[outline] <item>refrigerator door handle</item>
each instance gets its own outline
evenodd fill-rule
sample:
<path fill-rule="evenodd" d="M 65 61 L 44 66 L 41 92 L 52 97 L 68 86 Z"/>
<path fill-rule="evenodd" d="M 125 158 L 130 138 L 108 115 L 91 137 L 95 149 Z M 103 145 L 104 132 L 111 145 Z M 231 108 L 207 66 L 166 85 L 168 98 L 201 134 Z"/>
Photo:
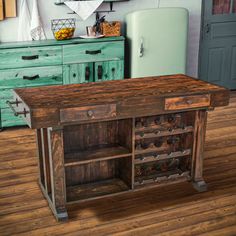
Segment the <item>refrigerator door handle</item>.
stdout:
<path fill-rule="evenodd" d="M 139 57 L 143 57 L 144 52 L 144 48 L 143 37 L 141 37 L 140 42 L 139 56 Z"/>

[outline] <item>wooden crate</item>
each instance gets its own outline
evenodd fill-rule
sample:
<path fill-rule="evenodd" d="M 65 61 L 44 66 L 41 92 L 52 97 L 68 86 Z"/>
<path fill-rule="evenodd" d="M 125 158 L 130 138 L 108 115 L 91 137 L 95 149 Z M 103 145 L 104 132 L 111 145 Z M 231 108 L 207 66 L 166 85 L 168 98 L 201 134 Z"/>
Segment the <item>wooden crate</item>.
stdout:
<path fill-rule="evenodd" d="M 122 35 L 121 34 L 121 22 L 119 21 L 115 21 L 111 22 L 103 22 L 101 25 L 101 33 L 107 37 L 118 36 Z"/>

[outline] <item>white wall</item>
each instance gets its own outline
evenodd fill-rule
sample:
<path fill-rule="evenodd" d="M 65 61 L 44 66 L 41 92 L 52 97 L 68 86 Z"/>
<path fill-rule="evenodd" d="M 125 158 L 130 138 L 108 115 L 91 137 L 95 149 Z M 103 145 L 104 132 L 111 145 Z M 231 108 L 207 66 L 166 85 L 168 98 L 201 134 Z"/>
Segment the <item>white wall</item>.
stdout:
<path fill-rule="evenodd" d="M 161 7 L 184 7 L 188 9 L 190 13 L 189 45 L 188 46 L 188 57 L 187 74 L 193 76 L 197 76 L 198 60 L 199 37 L 200 33 L 201 2 L 201 0 L 131 0 L 128 2 L 114 3 L 114 8 L 116 12 L 107 14 L 106 20 L 119 20 L 123 21 L 126 13 L 140 9 L 153 8 L 160 6 Z M 78 16 L 74 15 L 66 14 L 71 11 L 65 6 L 57 6 L 54 4 L 54 0 L 38 0 L 38 3 L 44 28 L 46 33 L 47 38 L 54 38 L 50 28 L 50 20 L 58 18 L 66 18 L 75 17 L 77 20 L 77 30 L 75 36 L 81 35 L 85 33 L 85 26 L 94 24 L 95 18 L 94 13 L 87 21 L 82 21 Z M 2 42 L 17 41 L 17 34 L 18 18 L 12 18 L 0 22 L 0 41 Z M 100 8 L 100 10 L 109 8 L 109 4 L 104 4 Z M 32 0 L 28 0 L 30 10 Z M 17 0 L 19 6 L 21 0 Z"/>

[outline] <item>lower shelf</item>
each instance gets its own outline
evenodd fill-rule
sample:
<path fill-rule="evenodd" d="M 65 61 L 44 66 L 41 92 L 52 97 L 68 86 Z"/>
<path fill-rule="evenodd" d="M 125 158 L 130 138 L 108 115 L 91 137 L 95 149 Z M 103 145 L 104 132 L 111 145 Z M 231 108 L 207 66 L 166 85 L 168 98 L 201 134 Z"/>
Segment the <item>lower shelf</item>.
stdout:
<path fill-rule="evenodd" d="M 115 179 L 111 179 L 103 181 L 75 186 L 69 187 L 67 187 L 67 202 L 72 202 L 86 199 L 95 198 L 100 196 L 118 193 L 124 191 L 130 190 L 130 189 L 125 183 L 125 182 L 118 178 L 113 178 Z"/>

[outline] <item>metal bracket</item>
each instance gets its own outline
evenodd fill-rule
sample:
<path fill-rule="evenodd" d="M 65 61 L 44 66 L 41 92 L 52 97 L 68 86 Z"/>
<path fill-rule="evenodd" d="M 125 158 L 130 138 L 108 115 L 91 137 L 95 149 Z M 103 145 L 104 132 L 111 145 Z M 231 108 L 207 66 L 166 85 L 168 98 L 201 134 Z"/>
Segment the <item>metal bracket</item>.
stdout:
<path fill-rule="evenodd" d="M 19 106 L 17 105 L 23 102 L 17 100 L 15 101 L 6 101 L 6 103 L 10 108 L 14 114 L 15 116 L 24 115 L 26 118 L 26 114 L 30 113 L 28 112 L 30 111 L 26 111 L 25 107 L 24 110 L 19 112 L 17 112 L 13 106 L 14 105 L 15 105 Z"/>

